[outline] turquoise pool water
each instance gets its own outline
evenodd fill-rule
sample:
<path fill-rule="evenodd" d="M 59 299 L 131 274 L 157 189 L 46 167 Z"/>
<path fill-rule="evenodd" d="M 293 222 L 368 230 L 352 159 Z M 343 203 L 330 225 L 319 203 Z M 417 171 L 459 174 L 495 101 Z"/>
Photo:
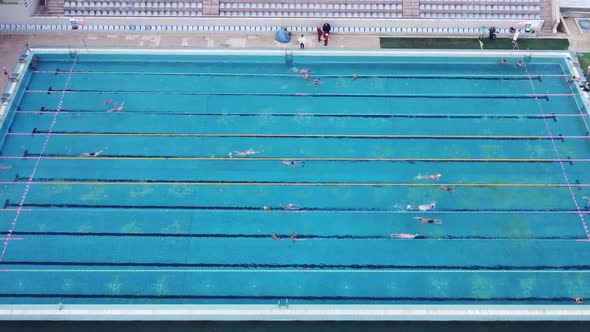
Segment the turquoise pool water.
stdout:
<path fill-rule="evenodd" d="M 545 303 L 568 304 L 576 297 L 589 297 L 590 247 L 585 198 L 590 195 L 587 113 L 570 83 L 564 60 L 535 57 L 516 67 L 517 57 L 502 65 L 497 57 L 452 57 L 229 55 L 118 55 L 37 54 L 41 60 L 29 71 L 3 128 L 5 133 L 0 157 L 2 253 L 0 257 L 0 303 L 274 303 L 288 299 L 290 304 L 361 303 Z M 407 209 L 433 203 L 436 208 L 424 211 Z M 441 221 L 420 223 L 417 217 Z M 308 81 L 299 71 L 310 70 Z M 242 157 L 239 152 L 256 152 Z"/>

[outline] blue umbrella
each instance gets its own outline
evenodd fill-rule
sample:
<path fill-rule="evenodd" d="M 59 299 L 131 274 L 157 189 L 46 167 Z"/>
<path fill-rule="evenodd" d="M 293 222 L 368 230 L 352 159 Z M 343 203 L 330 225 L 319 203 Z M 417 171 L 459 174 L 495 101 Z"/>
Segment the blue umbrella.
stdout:
<path fill-rule="evenodd" d="M 291 37 L 287 31 L 285 29 L 281 28 L 279 29 L 278 29 L 275 35 L 275 40 L 282 43 L 289 43 L 291 39 Z"/>

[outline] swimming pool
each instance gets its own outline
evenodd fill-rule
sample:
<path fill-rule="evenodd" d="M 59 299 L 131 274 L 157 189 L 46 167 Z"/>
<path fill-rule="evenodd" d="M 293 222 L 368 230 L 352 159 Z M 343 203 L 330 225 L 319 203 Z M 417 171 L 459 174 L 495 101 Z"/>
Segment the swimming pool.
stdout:
<path fill-rule="evenodd" d="M 509 64 L 499 64 L 499 56 L 403 56 L 273 52 L 248 55 L 222 54 L 112 54 L 38 51 L 40 61 L 26 75 L 5 124 L 0 191 L 5 201 L 0 217 L 4 240 L 0 262 L 0 304 L 274 304 L 288 300 L 289 304 L 570 304 L 575 297 L 588 297 L 589 265 L 586 198 L 589 194 L 587 112 L 570 82 L 565 59 L 548 57 L 507 58 Z M 423 211 L 410 209 L 434 203 L 435 208 Z M 309 80 L 300 71 L 309 69 Z"/>

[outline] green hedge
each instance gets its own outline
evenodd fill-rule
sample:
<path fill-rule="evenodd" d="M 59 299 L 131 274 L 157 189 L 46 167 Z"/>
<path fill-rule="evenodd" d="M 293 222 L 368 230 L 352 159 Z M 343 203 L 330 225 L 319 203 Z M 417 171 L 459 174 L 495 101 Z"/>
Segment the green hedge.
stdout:
<path fill-rule="evenodd" d="M 424 48 L 433 49 L 480 49 L 480 44 L 478 38 L 409 38 L 387 37 L 381 37 L 380 42 L 381 48 L 415 48 L 420 49 Z M 531 49 L 532 50 L 567 50 L 569 47 L 569 41 L 566 39 L 519 39 L 519 45 L 521 50 Z M 484 49 L 512 49 L 511 39 L 505 38 L 499 38 L 495 40 L 483 39 Z"/>

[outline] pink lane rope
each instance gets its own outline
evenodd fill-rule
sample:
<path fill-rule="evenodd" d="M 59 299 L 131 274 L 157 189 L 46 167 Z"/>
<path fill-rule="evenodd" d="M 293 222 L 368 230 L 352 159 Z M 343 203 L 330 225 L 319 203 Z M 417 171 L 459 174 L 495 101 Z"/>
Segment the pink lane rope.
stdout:
<path fill-rule="evenodd" d="M 65 94 L 65 90 L 66 90 L 69 84 L 72 72 L 77 61 L 77 54 L 76 54 L 69 72 L 66 82 L 64 86 L 60 100 L 57 107 L 57 112 L 54 114 L 53 119 L 48 131 L 43 145 L 32 172 L 29 177 L 17 209 L 16 208 L 16 213 L 10 228 L 7 233 L 7 235 L 3 243 L 3 247 L 2 251 L 0 255 L 0 261 L 1 263 L 5 255 L 6 251 L 19 217 L 23 209 L 23 205 L 25 201 L 37 170 L 41 160 L 49 141 L 53 129 L 56 123 L 58 114 L 62 107 Z"/>
<path fill-rule="evenodd" d="M 548 133 L 553 147 L 563 173 L 564 179 L 570 192 L 572 198 L 576 209 L 579 216 L 588 240 L 590 240 L 590 231 L 584 217 L 574 193 L 572 187 L 568 178 L 567 173 L 565 167 L 554 140 L 553 135 L 548 122 L 546 118 L 543 118 L 544 123 Z M 544 114 L 543 108 L 537 96 L 535 87 L 525 61 L 523 61 L 525 71 L 529 77 L 529 82 L 533 91 L 533 95 L 535 95 L 535 100 L 542 116 L 546 115 Z M 568 95 L 567 93 L 562 95 Z"/>

